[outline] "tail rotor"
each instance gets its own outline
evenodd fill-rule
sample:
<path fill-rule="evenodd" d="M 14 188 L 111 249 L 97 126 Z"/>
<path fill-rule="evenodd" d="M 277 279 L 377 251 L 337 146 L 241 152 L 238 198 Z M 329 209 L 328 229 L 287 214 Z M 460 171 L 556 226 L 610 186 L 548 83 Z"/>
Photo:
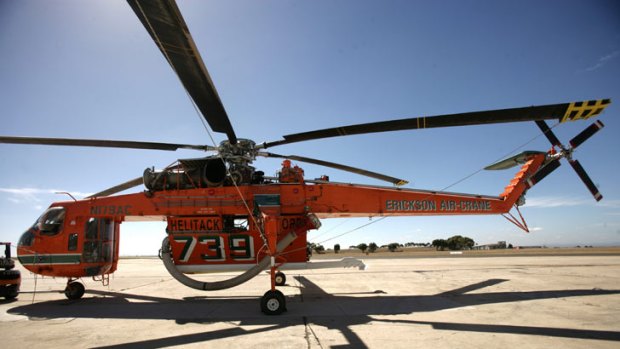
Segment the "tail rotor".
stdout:
<path fill-rule="evenodd" d="M 560 158 L 566 158 L 577 174 L 593 196 L 596 201 L 600 201 L 603 197 L 595 184 L 581 165 L 578 160 L 572 158 L 572 154 L 574 150 L 604 127 L 604 124 L 599 120 L 588 127 L 569 141 L 570 146 L 567 147 L 562 144 L 545 121 L 541 120 L 535 122 L 553 146 L 549 156 L 550 160 L 536 173 L 528 180 L 528 188 L 537 183 L 560 166 Z"/>

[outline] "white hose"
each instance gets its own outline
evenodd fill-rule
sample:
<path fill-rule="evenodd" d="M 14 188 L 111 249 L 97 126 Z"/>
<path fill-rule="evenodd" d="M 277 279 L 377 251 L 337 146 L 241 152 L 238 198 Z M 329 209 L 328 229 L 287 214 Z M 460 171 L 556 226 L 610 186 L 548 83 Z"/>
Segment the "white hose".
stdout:
<path fill-rule="evenodd" d="M 171 251 L 168 236 L 162 241 L 162 259 L 167 270 L 174 278 L 183 284 L 194 289 L 210 291 L 226 289 L 234 287 L 246 282 L 254 277 L 267 268 L 271 264 L 271 259 L 269 255 L 266 256 L 257 264 L 243 273 L 230 279 L 213 282 L 205 282 L 196 280 L 189 277 L 178 270 L 171 255 Z M 277 245 L 276 252 L 282 252 L 293 241 L 297 238 L 296 232 L 291 232 L 282 239 Z"/>

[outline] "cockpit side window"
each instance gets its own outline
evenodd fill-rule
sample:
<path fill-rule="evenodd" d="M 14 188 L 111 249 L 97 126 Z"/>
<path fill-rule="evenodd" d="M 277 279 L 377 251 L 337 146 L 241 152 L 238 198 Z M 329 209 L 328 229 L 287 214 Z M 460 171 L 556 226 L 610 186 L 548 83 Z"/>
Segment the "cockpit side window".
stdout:
<path fill-rule="evenodd" d="M 83 246 L 83 262 L 87 263 L 112 262 L 113 258 L 115 225 L 114 221 L 108 218 L 91 218 L 86 222 L 85 229 L 85 236 Z"/>
<path fill-rule="evenodd" d="M 88 240 L 94 240 L 98 239 L 98 228 L 99 220 L 95 218 L 90 218 L 87 222 L 85 228 L 85 239 Z"/>
<path fill-rule="evenodd" d="M 51 236 L 56 235 L 61 232 L 64 221 L 65 215 L 65 209 L 62 207 L 51 207 L 45 212 L 41 216 L 38 221 L 36 225 L 41 235 Z"/>

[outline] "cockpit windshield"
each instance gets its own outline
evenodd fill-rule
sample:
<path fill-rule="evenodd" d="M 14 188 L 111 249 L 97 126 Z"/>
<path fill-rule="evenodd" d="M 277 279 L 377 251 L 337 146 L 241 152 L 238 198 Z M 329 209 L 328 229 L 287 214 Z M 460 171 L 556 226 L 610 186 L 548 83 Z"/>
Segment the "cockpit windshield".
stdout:
<path fill-rule="evenodd" d="M 65 208 L 61 207 L 51 207 L 43 213 L 40 217 L 35 224 L 35 229 L 39 231 L 41 235 L 47 235 L 49 236 L 58 234 L 61 231 L 64 220 L 65 214 Z"/>

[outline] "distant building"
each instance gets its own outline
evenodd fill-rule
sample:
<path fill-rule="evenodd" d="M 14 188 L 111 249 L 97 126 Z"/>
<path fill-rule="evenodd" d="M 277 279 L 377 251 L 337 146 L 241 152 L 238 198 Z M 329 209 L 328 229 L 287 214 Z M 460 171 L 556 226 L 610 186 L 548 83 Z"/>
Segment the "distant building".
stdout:
<path fill-rule="evenodd" d="M 498 241 L 497 243 L 491 244 L 477 245 L 472 248 L 474 250 L 487 250 L 502 249 L 506 249 L 507 247 L 506 241 Z"/>

